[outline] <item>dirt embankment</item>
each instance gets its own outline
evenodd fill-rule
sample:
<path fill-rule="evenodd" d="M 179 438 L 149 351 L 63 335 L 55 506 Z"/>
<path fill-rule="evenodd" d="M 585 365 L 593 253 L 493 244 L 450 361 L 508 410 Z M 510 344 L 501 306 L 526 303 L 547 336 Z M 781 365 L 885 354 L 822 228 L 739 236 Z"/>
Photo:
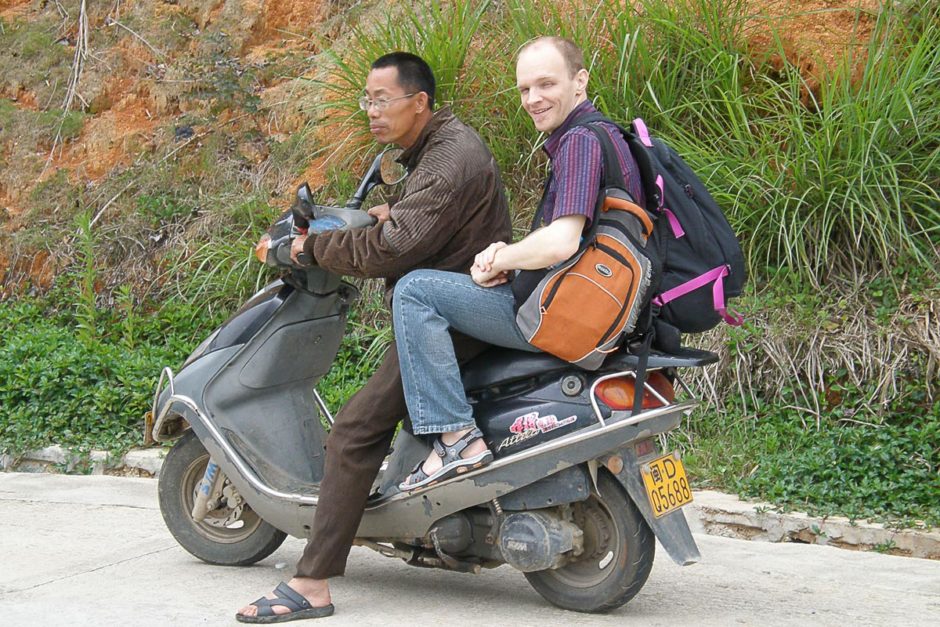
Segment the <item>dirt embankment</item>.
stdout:
<path fill-rule="evenodd" d="M 218 128 L 246 137 L 233 150 L 261 169 L 273 145 L 280 145 L 307 122 L 307 110 L 293 104 L 298 92 L 297 77 L 315 72 L 308 61 L 323 40 L 318 28 L 354 4 L 337 0 L 187 0 L 148 2 L 87 3 L 88 43 L 70 114 L 61 110 L 66 85 L 75 77 L 80 1 L 50 3 L 26 0 L 0 0 L 0 14 L 9 51 L 0 53 L 0 234 L 20 230 L 27 215 L 45 210 L 37 200 L 44 185 L 60 182 L 90 190 L 183 141 L 197 144 Z M 779 37 L 787 60 L 802 69 L 810 90 L 851 51 L 857 64 L 864 60 L 863 44 L 871 34 L 879 3 L 874 0 L 835 1 L 807 0 L 749 0 L 745 30 L 755 55 L 770 55 L 772 63 L 783 65 L 774 37 Z M 15 274 L 47 286 L 53 273 L 42 254 Z M 311 160 L 299 178 L 322 183 L 326 156 Z M 6 276 L 11 251 L 0 250 L 0 276 Z"/>
<path fill-rule="evenodd" d="M 867 46 L 873 32 L 881 4 L 880 0 L 853 0 L 846 2 L 819 0 L 748 0 L 747 5 L 748 20 L 744 31 L 754 54 L 769 54 L 771 63 L 779 68 L 783 68 L 784 60 L 777 51 L 781 46 L 787 62 L 800 69 L 810 91 L 817 92 L 821 79 L 847 60 L 853 66 L 853 75 L 857 77 L 867 60 Z"/>

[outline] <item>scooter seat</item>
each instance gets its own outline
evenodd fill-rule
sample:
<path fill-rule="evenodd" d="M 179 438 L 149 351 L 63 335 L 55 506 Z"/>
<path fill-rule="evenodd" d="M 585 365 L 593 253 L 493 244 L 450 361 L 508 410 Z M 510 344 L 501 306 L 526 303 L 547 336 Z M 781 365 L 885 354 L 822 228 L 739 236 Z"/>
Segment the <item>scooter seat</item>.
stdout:
<path fill-rule="evenodd" d="M 572 364 L 547 353 L 522 351 L 494 346 L 467 363 L 462 369 L 463 386 L 466 391 L 474 390 L 499 383 L 506 383 L 564 369 L 576 368 Z"/>
<path fill-rule="evenodd" d="M 488 386 L 507 383 L 539 375 L 566 369 L 580 369 L 572 364 L 547 353 L 537 353 L 503 348 L 494 346 L 471 361 L 462 370 L 462 380 L 465 391 L 475 390 Z M 647 364 L 647 369 L 693 367 L 701 367 L 718 361 L 718 355 L 711 352 L 687 347 L 683 347 L 678 351 L 667 353 L 655 350 L 650 351 Z M 640 356 L 622 349 L 611 354 L 598 371 L 624 371 L 637 369 Z"/>

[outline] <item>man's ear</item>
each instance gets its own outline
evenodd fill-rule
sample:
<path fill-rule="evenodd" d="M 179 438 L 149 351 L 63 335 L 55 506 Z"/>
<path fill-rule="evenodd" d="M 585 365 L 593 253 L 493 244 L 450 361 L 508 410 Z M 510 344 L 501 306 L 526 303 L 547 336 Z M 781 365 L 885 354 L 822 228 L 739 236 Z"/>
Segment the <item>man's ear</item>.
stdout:
<path fill-rule="evenodd" d="M 588 82 L 589 76 L 587 70 L 583 68 L 576 73 L 575 79 L 579 95 L 586 93 L 586 87 Z"/>
<path fill-rule="evenodd" d="M 416 113 L 421 113 L 428 109 L 429 109 L 429 98 L 427 93 L 423 91 L 417 93 L 415 97 L 416 107 Z"/>

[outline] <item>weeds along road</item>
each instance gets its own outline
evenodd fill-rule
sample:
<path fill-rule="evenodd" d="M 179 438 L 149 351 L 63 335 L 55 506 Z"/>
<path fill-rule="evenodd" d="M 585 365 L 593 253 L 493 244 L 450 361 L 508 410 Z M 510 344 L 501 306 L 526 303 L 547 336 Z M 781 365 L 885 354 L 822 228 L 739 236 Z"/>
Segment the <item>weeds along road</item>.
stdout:
<path fill-rule="evenodd" d="M 584 615 L 559 610 L 545 603 L 518 572 L 504 566 L 477 576 L 414 568 L 361 548 L 353 548 L 346 576 L 333 584 L 336 615 L 316 622 L 331 625 L 434 625 L 446 623 L 473 625 L 870 625 L 940 625 L 940 562 L 847 551 L 823 546 L 750 542 L 698 535 L 703 562 L 686 568 L 676 567 L 660 549 L 649 582 L 634 600 L 609 615 Z M 158 507 L 155 480 L 111 477 L 0 473 L 0 623 L 7 627 L 42 625 L 235 625 L 234 611 L 290 576 L 304 543 L 290 538 L 274 555 L 250 568 L 212 567 L 196 560 L 177 545 L 164 526 Z"/>

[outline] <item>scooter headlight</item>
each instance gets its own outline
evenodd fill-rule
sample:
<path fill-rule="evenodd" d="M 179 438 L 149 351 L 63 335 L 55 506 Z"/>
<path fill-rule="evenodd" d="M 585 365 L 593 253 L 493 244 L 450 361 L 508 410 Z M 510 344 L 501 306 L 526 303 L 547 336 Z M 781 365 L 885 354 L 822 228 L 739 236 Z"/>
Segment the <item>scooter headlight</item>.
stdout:
<path fill-rule="evenodd" d="M 262 263 L 266 263 L 269 251 L 270 250 L 271 238 L 268 234 L 264 234 L 257 243 L 254 250 L 256 258 Z"/>

